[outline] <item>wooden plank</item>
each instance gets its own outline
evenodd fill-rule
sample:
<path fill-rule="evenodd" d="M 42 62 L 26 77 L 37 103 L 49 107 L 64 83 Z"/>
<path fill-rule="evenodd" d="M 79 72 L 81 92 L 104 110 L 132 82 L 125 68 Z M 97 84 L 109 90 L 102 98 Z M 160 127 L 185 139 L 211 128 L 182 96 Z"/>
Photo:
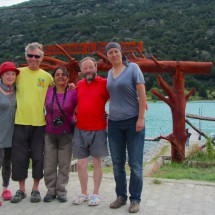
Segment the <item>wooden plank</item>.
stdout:
<path fill-rule="evenodd" d="M 91 54 L 95 52 L 98 52 L 105 53 L 105 46 L 106 46 L 108 42 L 93 42 L 89 43 L 82 43 L 62 44 L 58 44 L 69 54 Z M 123 52 L 126 53 L 139 52 L 143 52 L 143 42 L 137 41 L 139 42 L 119 42 L 122 47 Z M 62 51 L 55 45 L 47 45 L 49 46 L 44 46 L 45 55 L 53 55 L 62 54 Z"/>
<path fill-rule="evenodd" d="M 213 117 L 208 117 L 202 116 L 191 114 L 186 114 L 186 117 L 196 119 L 210 121 L 215 121 L 215 118 Z"/>
<path fill-rule="evenodd" d="M 205 133 L 201 131 L 197 128 L 187 119 L 185 119 L 185 122 L 189 125 L 197 132 L 201 135 L 206 138 L 208 138 L 208 137 Z"/>
<path fill-rule="evenodd" d="M 146 136 L 145 141 L 160 141 L 161 137 L 157 137 L 153 138 L 149 137 L 147 137 Z"/>

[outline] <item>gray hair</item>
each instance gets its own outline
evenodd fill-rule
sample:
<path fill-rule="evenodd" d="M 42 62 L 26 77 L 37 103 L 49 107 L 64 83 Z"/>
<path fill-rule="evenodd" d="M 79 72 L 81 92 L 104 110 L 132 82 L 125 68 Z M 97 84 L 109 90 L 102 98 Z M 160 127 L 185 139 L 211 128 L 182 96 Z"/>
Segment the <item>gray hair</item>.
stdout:
<path fill-rule="evenodd" d="M 29 43 L 25 48 L 25 56 L 27 56 L 29 50 L 33 50 L 38 49 L 40 50 L 41 56 L 44 56 L 43 45 L 37 42 L 32 42 L 34 43 Z"/>
<path fill-rule="evenodd" d="M 87 60 L 89 60 L 93 61 L 94 64 L 97 69 L 97 63 L 95 59 L 91 57 L 86 57 L 84 58 L 80 61 L 80 69 L 82 69 L 82 63 Z"/>

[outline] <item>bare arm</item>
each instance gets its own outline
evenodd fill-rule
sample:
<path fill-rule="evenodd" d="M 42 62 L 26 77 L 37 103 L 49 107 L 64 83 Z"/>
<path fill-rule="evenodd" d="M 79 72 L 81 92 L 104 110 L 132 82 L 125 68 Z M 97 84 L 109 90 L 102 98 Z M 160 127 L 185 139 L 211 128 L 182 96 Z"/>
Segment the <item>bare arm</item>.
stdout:
<path fill-rule="evenodd" d="M 140 83 L 136 85 L 136 89 L 138 93 L 139 99 L 139 110 L 138 119 L 136 125 L 136 131 L 138 132 L 142 130 L 145 126 L 144 118 L 145 114 L 145 110 L 148 109 L 148 106 L 146 102 L 146 98 L 145 85 Z"/>

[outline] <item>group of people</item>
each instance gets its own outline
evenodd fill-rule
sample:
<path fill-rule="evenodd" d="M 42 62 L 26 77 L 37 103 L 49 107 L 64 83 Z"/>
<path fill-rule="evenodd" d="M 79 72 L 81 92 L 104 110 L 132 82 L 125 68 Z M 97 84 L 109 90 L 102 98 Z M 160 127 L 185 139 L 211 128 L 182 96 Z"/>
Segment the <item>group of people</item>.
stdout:
<path fill-rule="evenodd" d="M 110 204 L 110 208 L 116 209 L 126 204 L 128 198 L 125 166 L 127 159 L 130 168 L 129 197 L 130 201 L 129 212 L 134 213 L 139 212 L 143 182 L 143 155 L 145 132 L 144 113 L 147 108 L 144 77 L 137 64 L 129 62 L 123 53 L 120 44 L 111 41 L 105 47 L 107 57 L 112 66 L 106 80 L 97 75 L 97 63 L 94 58 L 86 57 L 80 61 L 80 69 L 84 78 L 80 80 L 75 88 L 68 84 L 69 80 L 69 73 L 65 67 L 60 67 L 55 70 L 52 75 L 41 69 L 40 65 L 44 55 L 42 45 L 36 42 L 26 45 L 25 52 L 27 66 L 17 69 L 14 63 L 10 62 L 2 63 L 0 67 L 0 117 L 1 121 L 0 126 L 1 131 L 0 138 L 0 167 L 2 166 L 3 189 L 2 196 L 4 200 L 9 200 L 13 203 L 18 203 L 27 196 L 25 181 L 28 176 L 28 170 L 31 159 L 33 183 L 30 200 L 33 203 L 41 201 L 41 196 L 39 190 L 39 182 L 43 177 L 48 191 L 43 199 L 44 202 L 50 202 L 56 198 L 61 202 L 67 202 L 67 193 L 66 186 L 69 180 L 69 174 L 72 155 L 78 159 L 77 167 L 81 190 L 72 203 L 78 206 L 87 200 L 89 206 L 97 206 L 101 201 L 99 193 L 102 177 L 102 158 L 108 155 L 108 145 L 110 150 L 113 166 L 114 177 L 116 184 L 116 199 Z M 92 156 L 94 169 L 93 175 L 94 187 L 91 195 L 88 190 L 88 156 Z M 12 179 L 19 182 L 19 188 L 13 197 L 8 187 L 11 174 L 11 162 L 12 164 Z M 108 119 L 105 110 L 105 105 L 108 100 L 110 101 Z"/>

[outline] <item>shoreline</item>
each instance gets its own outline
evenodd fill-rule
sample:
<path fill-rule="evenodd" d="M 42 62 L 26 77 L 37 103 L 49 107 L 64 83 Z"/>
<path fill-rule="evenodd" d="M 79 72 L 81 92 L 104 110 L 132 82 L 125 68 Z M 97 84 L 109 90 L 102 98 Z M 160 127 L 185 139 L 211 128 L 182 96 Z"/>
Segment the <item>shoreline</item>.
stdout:
<path fill-rule="evenodd" d="M 154 142 L 149 141 L 147 142 L 148 146 L 149 147 L 144 147 L 144 153 L 143 158 L 144 170 L 145 168 L 145 166 L 148 165 L 153 158 L 159 157 L 159 155 L 159 154 L 164 147 L 167 146 L 167 149 L 165 153 L 161 155 L 160 156 L 170 156 L 171 158 L 171 144 L 166 140 L 162 139 L 159 141 L 152 141 Z M 202 137 L 202 140 L 199 140 L 199 135 L 195 130 L 191 129 L 188 131 L 192 134 L 189 141 L 189 147 L 186 147 L 185 149 L 185 153 L 188 153 L 190 149 L 191 149 L 193 145 L 202 145 L 206 142 L 205 141 Z M 102 159 L 103 163 L 103 166 L 111 166 L 112 164 L 111 156 L 109 151 L 109 156 L 106 157 Z M 148 167 L 146 168 L 147 169 L 148 169 Z M 151 143 L 151 147 L 150 145 Z M 156 164 L 156 161 L 155 162 Z M 151 164 L 150 165 L 151 167 Z"/>
<path fill-rule="evenodd" d="M 163 140 L 159 140 L 161 141 L 158 141 L 152 144 L 154 145 L 156 144 L 155 148 L 154 146 L 152 147 L 147 148 L 146 151 L 144 148 L 144 157 L 143 155 L 144 164 L 148 162 L 159 154 L 159 153 L 162 149 L 164 146 L 169 144 L 170 145 L 168 142 L 169 141 Z"/>
<path fill-rule="evenodd" d="M 144 149 L 143 161 L 144 165 L 148 163 L 148 162 L 159 154 L 159 153 L 166 144 L 170 144 L 165 140 L 161 140 L 159 141 L 155 143 L 154 142 L 154 146 L 156 143 L 156 147 L 150 147 L 146 149 Z M 103 165 L 104 166 L 111 166 L 112 164 L 111 156 L 110 155 L 110 151 L 108 156 L 107 156 L 102 159 Z"/>
<path fill-rule="evenodd" d="M 215 100 L 214 99 L 210 100 L 203 100 L 205 99 L 201 100 L 202 99 L 198 100 L 191 100 L 187 101 L 188 103 L 191 102 L 207 102 L 205 103 L 210 102 L 215 102 Z M 147 102 L 161 102 L 166 103 L 164 101 L 160 100 L 147 100 Z"/>

